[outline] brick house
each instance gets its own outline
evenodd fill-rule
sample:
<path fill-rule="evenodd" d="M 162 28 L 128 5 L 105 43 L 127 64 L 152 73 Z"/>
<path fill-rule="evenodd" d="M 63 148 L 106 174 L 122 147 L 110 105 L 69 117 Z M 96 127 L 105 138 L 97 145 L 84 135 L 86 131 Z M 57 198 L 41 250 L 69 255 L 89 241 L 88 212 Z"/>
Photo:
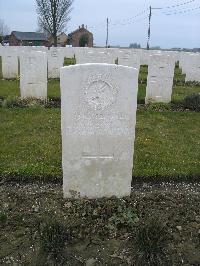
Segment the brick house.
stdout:
<path fill-rule="evenodd" d="M 13 31 L 10 36 L 10 46 L 48 46 L 48 40 L 44 33 L 30 32 L 25 32 Z"/>
<path fill-rule="evenodd" d="M 84 24 L 83 24 L 81 28 L 80 25 L 78 29 L 74 31 L 69 34 L 68 35 L 68 39 L 67 43 L 68 45 L 72 45 L 74 47 L 93 47 L 93 34 L 87 30 L 87 26 L 85 29 Z"/>
<path fill-rule="evenodd" d="M 64 47 L 68 44 L 67 43 L 68 36 L 64 33 L 63 32 L 57 36 L 57 46 L 60 47 Z M 49 45 L 52 46 L 54 45 L 54 41 L 52 36 L 50 36 L 49 39 Z"/>

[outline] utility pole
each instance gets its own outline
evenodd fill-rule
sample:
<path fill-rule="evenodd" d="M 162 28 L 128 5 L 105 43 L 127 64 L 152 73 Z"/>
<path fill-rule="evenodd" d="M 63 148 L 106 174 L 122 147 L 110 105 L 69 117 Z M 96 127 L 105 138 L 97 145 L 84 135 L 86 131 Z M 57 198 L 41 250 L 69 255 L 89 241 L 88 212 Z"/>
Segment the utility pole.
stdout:
<path fill-rule="evenodd" d="M 151 22 L 152 14 L 152 10 L 158 10 L 163 8 L 152 8 L 150 5 L 149 12 L 149 22 L 148 35 L 147 46 L 147 50 L 151 49 L 150 48 L 150 44 L 151 30 Z"/>
<path fill-rule="evenodd" d="M 107 30 L 106 43 L 106 48 L 108 48 L 108 42 L 109 28 L 109 19 L 107 17 Z"/>
<path fill-rule="evenodd" d="M 152 7 L 150 6 L 149 18 L 149 22 L 148 35 L 147 46 L 147 50 L 149 50 L 149 45 L 151 33 L 151 23 L 152 11 Z"/>

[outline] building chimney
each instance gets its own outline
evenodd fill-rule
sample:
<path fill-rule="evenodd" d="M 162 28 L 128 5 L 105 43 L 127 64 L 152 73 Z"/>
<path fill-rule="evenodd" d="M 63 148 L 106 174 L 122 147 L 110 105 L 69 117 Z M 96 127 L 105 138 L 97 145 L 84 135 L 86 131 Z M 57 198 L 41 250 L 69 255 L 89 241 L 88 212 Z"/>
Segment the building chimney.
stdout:
<path fill-rule="evenodd" d="M 79 25 L 79 30 L 81 28 Z"/>
<path fill-rule="evenodd" d="M 82 24 L 82 28 L 84 28 L 84 24 Z"/>

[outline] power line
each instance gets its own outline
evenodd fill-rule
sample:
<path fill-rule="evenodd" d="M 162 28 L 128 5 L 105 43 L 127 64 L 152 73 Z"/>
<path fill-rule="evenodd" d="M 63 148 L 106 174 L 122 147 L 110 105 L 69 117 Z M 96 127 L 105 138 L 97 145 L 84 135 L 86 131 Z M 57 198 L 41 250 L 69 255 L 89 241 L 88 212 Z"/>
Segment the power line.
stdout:
<path fill-rule="evenodd" d="M 126 19 L 122 19 L 121 22 L 119 20 L 114 22 L 113 24 L 112 22 L 112 25 L 116 25 L 121 24 L 126 21 L 130 21 L 133 20 L 138 17 L 148 12 L 148 9 L 146 9 L 140 12 L 134 16 Z"/>
<path fill-rule="evenodd" d="M 136 19 L 126 23 L 122 23 L 118 24 L 120 23 L 115 24 L 111 24 L 112 27 L 117 26 L 124 26 L 133 24 L 139 21 L 141 21 L 149 17 L 148 16 L 147 14 L 145 17 L 142 17 L 138 19 Z"/>
<path fill-rule="evenodd" d="M 127 25 L 128 23 L 126 24 L 126 20 L 128 22 L 130 21 L 129 25 L 130 23 L 131 25 L 133 21 L 134 23 L 135 18 L 136 18 L 143 15 L 144 14 L 148 12 L 148 9 L 146 9 L 142 11 L 135 15 L 135 16 L 120 20 L 115 21 L 111 23 L 110 21 L 109 25 L 112 26 L 121 25 Z M 94 29 L 98 27 L 104 27 L 104 29 L 107 24 L 104 22 L 102 22 L 96 25 L 90 26 L 92 27 L 89 27 Z M 125 23 L 123 23 L 124 21 Z"/>
<path fill-rule="evenodd" d="M 189 4 L 193 2 L 195 2 L 195 0 L 191 0 L 189 1 L 175 5 L 164 7 L 161 9 L 169 9 L 174 8 L 185 5 Z"/>
<path fill-rule="evenodd" d="M 167 15 L 167 16 L 179 14 L 189 13 L 196 10 L 200 9 L 200 5 L 199 7 L 197 7 L 190 9 L 186 9 L 176 10 L 172 12 L 168 13 L 164 13 L 163 11 L 163 14 Z"/>
<path fill-rule="evenodd" d="M 143 15 L 148 12 L 149 8 L 146 8 L 134 16 L 132 17 L 120 20 L 119 20 L 112 22 L 109 23 L 110 26 L 117 26 L 117 25 L 121 26 L 128 25 L 134 23 L 135 19 L 136 18 Z M 173 10 L 175 8 L 183 6 L 188 5 L 196 1 L 197 0 L 188 0 L 190 1 L 185 1 L 185 2 L 170 6 L 165 7 L 155 8 L 152 7 L 152 10 L 159 9 L 163 11 L 162 13 L 166 15 L 171 15 L 171 13 Z M 102 22 L 96 25 L 91 26 L 90 28 L 93 29 L 101 28 L 105 28 L 107 24 L 104 22 Z M 187 12 L 182 12 L 182 10 L 176 10 L 175 9 L 174 14 L 182 13 L 186 13 Z M 171 10 L 166 10 L 165 12 L 165 9 L 169 9 Z M 192 11 L 193 11 L 193 9 L 189 9 Z M 165 13 L 168 12 L 170 13 Z M 129 22 L 130 20 L 130 24 Z"/>

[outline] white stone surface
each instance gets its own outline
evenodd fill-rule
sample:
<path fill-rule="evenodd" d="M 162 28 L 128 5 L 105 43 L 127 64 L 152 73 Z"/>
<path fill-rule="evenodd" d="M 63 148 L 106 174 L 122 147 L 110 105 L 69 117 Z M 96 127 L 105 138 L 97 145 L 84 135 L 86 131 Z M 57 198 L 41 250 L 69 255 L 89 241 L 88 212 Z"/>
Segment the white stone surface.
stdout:
<path fill-rule="evenodd" d="M 175 60 L 168 55 L 158 54 L 156 55 L 151 55 L 150 57 L 148 71 L 147 83 L 146 94 L 145 102 L 146 104 L 156 102 L 160 102 L 169 103 L 171 100 L 174 73 L 175 65 Z"/>
<path fill-rule="evenodd" d="M 63 54 L 64 57 L 69 58 L 74 58 L 75 53 L 75 49 L 77 48 L 71 47 L 63 47 L 65 48 L 61 48 L 61 50 Z"/>
<path fill-rule="evenodd" d="M 47 57 L 46 53 L 40 52 L 33 52 L 33 51 L 29 53 L 23 53 L 20 57 L 20 89 L 21 97 L 24 98 L 32 98 L 43 99 L 43 100 L 47 99 Z"/>
<path fill-rule="evenodd" d="M 78 64 L 95 63 L 102 63 L 113 64 L 115 63 L 113 59 L 113 55 L 109 52 L 109 49 L 105 49 L 89 48 L 84 48 L 86 49 L 82 49 L 77 53 L 76 54 L 76 63 Z"/>
<path fill-rule="evenodd" d="M 118 57 L 118 64 L 121 65 L 125 66 L 132 67 L 139 69 L 140 67 L 140 58 L 138 53 L 133 50 L 129 49 L 125 49 L 123 50 L 119 50 Z"/>
<path fill-rule="evenodd" d="M 63 67 L 64 61 L 64 54 L 62 50 L 62 48 L 54 47 L 53 47 L 48 50 L 48 78 L 53 78 L 51 79 L 60 78 L 60 68 Z"/>
<path fill-rule="evenodd" d="M 195 53 L 188 55 L 187 59 L 187 63 L 185 65 L 185 70 L 186 76 L 185 81 L 188 82 L 186 81 L 196 82 L 200 82 L 200 55 L 198 53 Z"/>
<path fill-rule="evenodd" d="M 17 78 L 19 74 L 18 71 L 18 57 L 15 49 L 10 47 L 3 47 L 2 50 L 2 74 L 4 79 L 13 79 Z"/>
<path fill-rule="evenodd" d="M 138 70 L 136 69 L 117 65 L 99 64 L 86 64 L 66 67 L 61 69 L 61 109 L 62 131 L 62 154 L 63 176 L 63 189 L 65 197 L 81 197 L 96 198 L 116 196 L 121 197 L 130 195 L 132 175 L 136 117 L 138 82 Z"/>

